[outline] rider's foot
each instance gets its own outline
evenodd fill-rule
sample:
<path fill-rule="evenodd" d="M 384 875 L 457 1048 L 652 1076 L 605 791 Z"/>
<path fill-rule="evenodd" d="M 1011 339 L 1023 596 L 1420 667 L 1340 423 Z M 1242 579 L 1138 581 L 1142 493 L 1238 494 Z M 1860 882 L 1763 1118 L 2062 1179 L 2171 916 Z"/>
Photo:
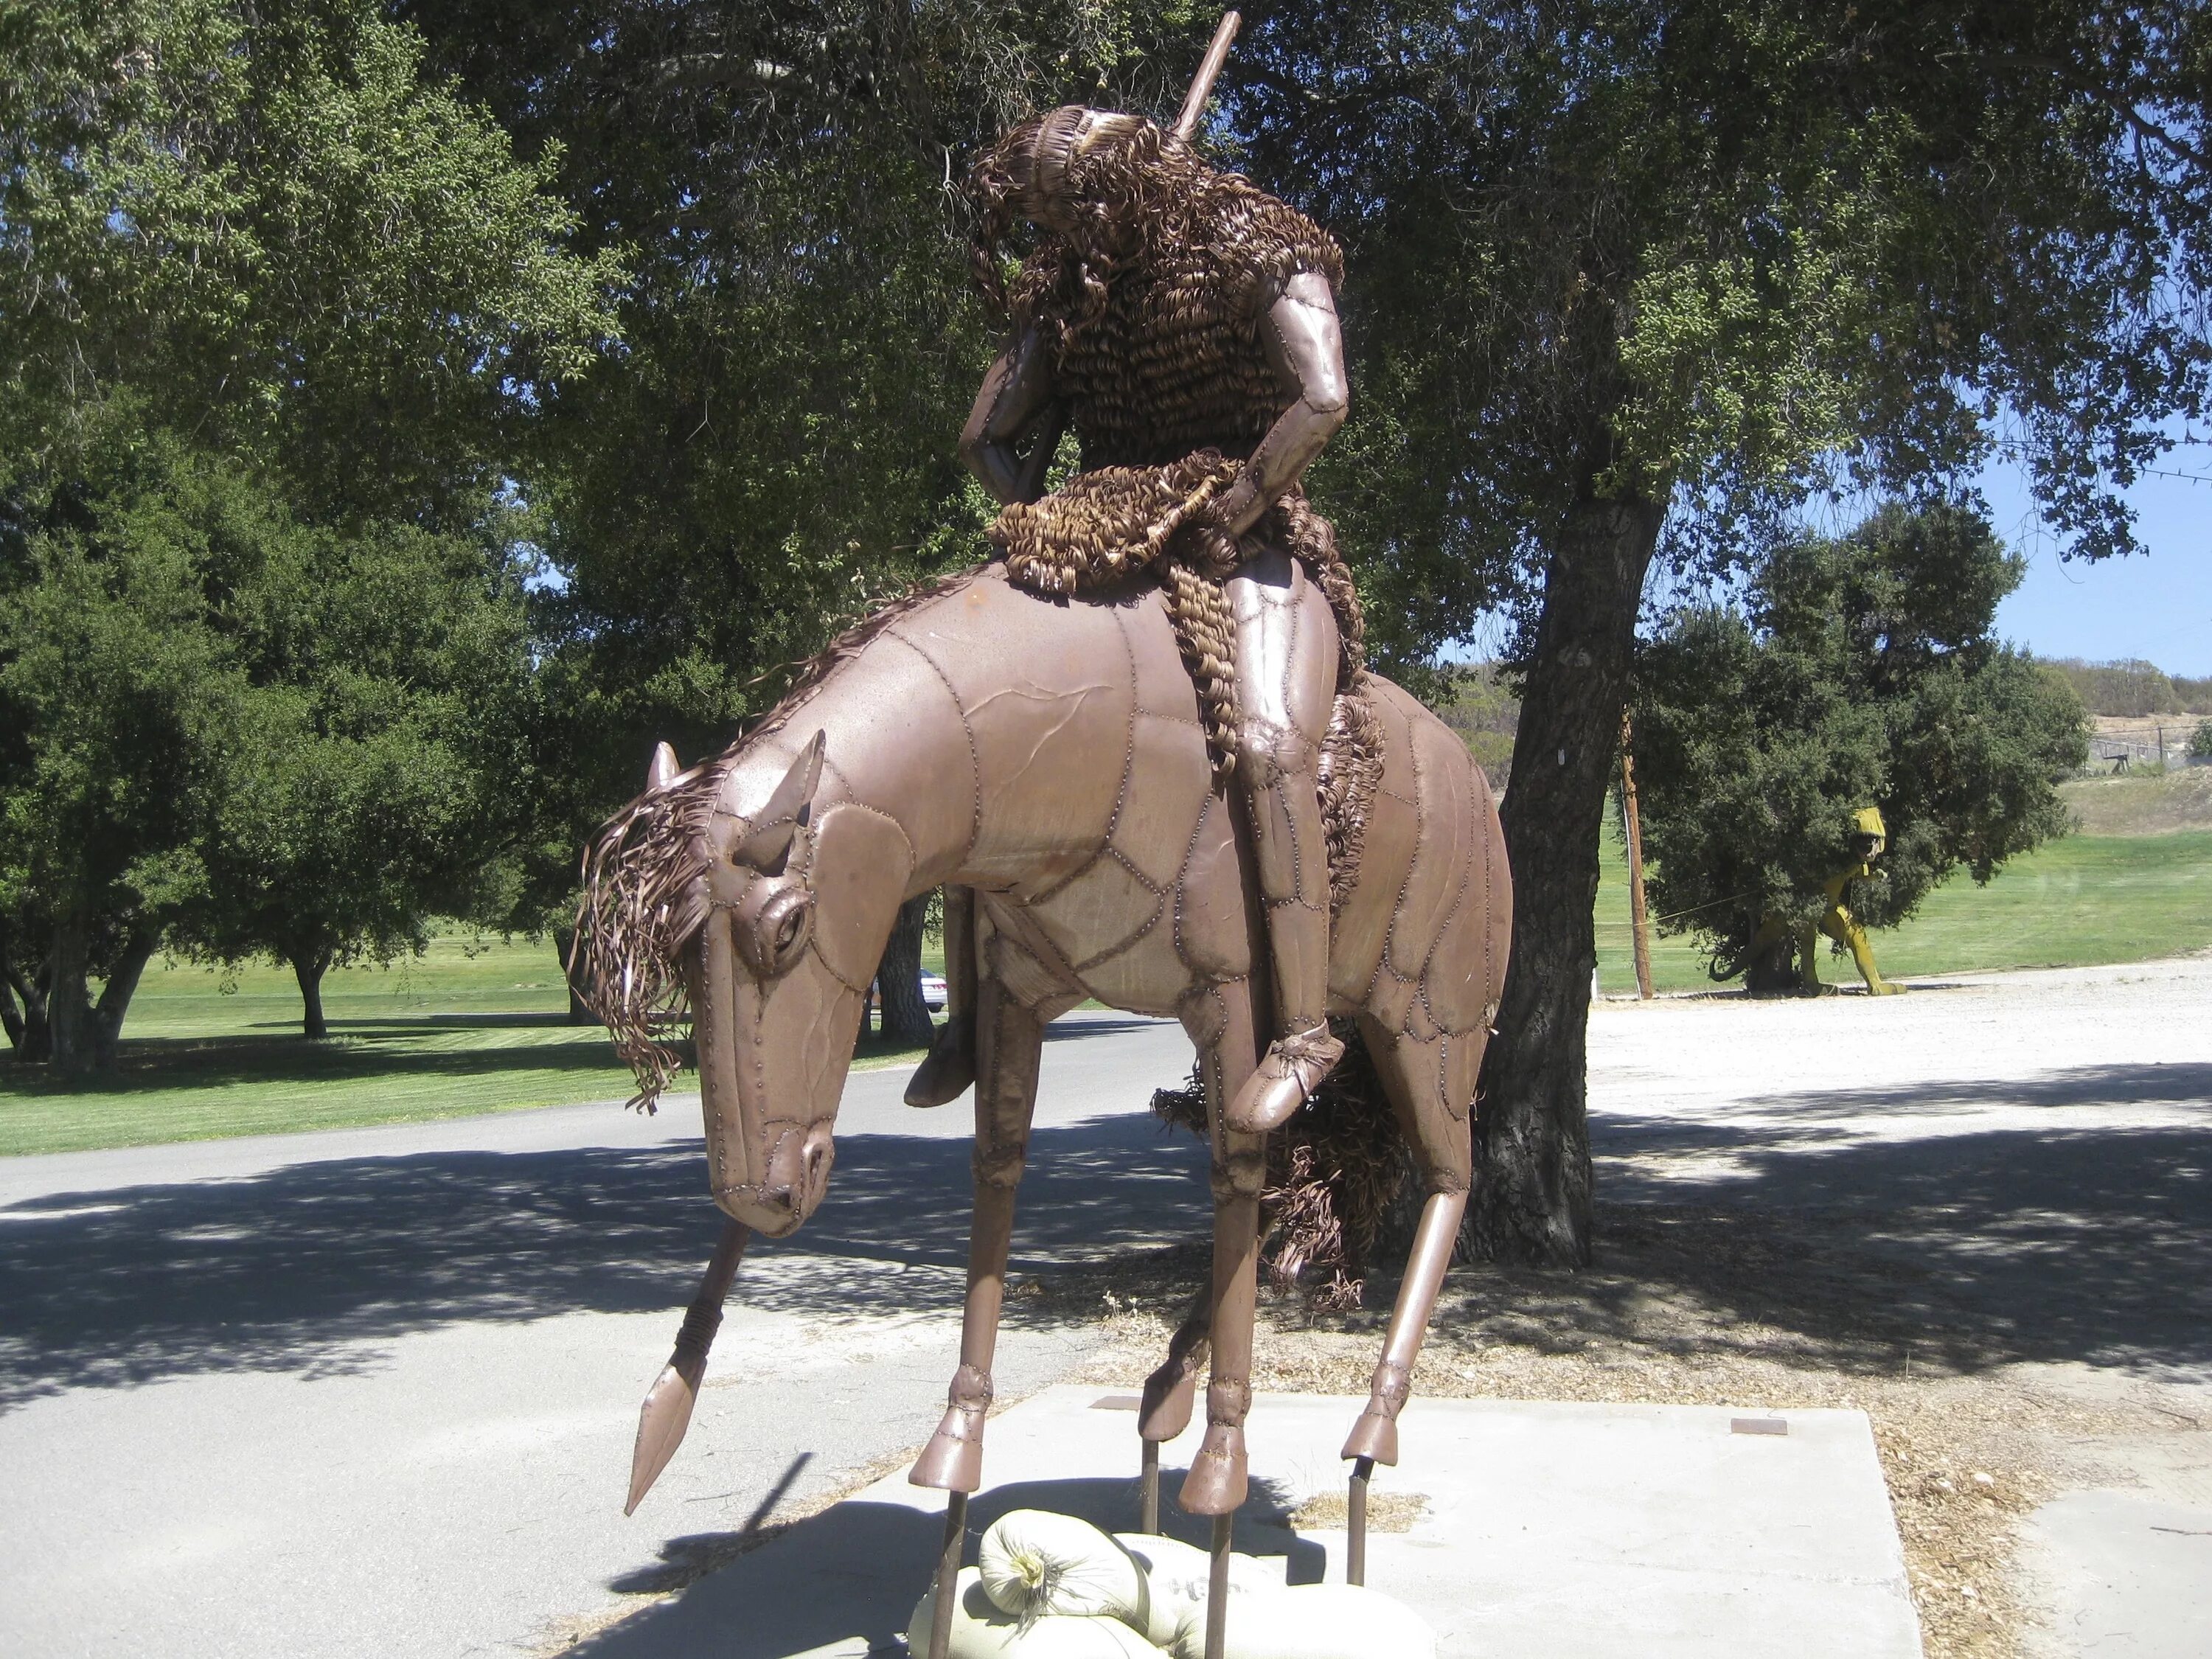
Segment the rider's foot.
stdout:
<path fill-rule="evenodd" d="M 933 1046 L 916 1070 L 905 1091 L 904 1099 L 909 1106 L 933 1109 L 955 1100 L 975 1082 L 973 1016 L 950 1017 Z"/>
<path fill-rule="evenodd" d="M 1272 1130 L 1291 1117 L 1341 1060 L 1345 1047 L 1323 1024 L 1277 1040 L 1239 1091 L 1227 1114 L 1227 1127 L 1240 1133 L 1258 1133 Z"/>

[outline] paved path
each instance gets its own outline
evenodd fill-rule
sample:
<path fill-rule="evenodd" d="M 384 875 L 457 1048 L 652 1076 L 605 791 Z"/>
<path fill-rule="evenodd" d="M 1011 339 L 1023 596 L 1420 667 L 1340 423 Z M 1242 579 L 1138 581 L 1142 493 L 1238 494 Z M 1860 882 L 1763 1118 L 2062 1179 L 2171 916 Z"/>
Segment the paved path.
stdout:
<path fill-rule="evenodd" d="M 799 1239 L 755 1247 L 686 1446 L 633 1520 L 620 1515 L 638 1397 L 661 1363 L 720 1220 L 707 1200 L 695 1099 L 673 1098 L 650 1121 L 605 1104 L 422 1125 L 0 1161 L 0 1653 L 296 1657 L 528 1653 L 558 1642 L 563 1629 L 713 1560 L 744 1527 L 927 1437 L 954 1364 L 968 1206 L 969 1109 L 918 1114 L 899 1102 L 903 1069 L 857 1074 L 847 1091 L 830 1196 Z M 1174 1025 L 1079 1015 L 1054 1028 L 1016 1254 L 1033 1264 L 1200 1234 L 1208 1212 L 1200 1146 L 1163 1136 L 1145 1109 L 1152 1089 L 1181 1079 L 1189 1048 Z M 1000 1376 L 1011 1393 L 1042 1387 L 1081 1357 L 1080 1339 L 1017 1317 L 1003 1340 Z"/>
<path fill-rule="evenodd" d="M 2094 1403 L 2154 1382 L 2173 1432 L 2069 1443 L 2069 1461 L 2099 1473 L 2043 1507 L 2026 1529 L 2025 1585 L 2044 1622 L 2031 1639 L 2039 1659 L 2201 1659 L 2212 1653 L 2212 957 L 1923 981 L 1905 997 L 1749 1003 L 1729 998 L 1601 1006 L 1591 1023 L 1593 1135 L 1601 1189 L 1613 1198 L 1808 1212 L 1899 1260 L 1899 1297 L 1921 1315 L 1924 1353 L 1967 1370 L 2021 1365 L 2050 1386 Z M 1786 1330 L 1802 1316 L 1785 1267 L 1747 1315 Z"/>
<path fill-rule="evenodd" d="M 638 1395 L 659 1363 L 715 1229 L 688 1102 L 645 1121 L 598 1106 L 437 1124 L 0 1162 L 0 1653 L 325 1656 L 532 1653 L 623 1600 L 714 1561 L 751 1522 L 919 1442 L 934 1422 L 954 1350 L 967 1208 L 968 1112 L 913 1113 L 896 1102 L 902 1073 L 860 1075 L 848 1091 L 831 1197 L 801 1238 L 749 1261 L 691 1439 L 635 1521 L 618 1513 Z M 1892 1000 L 1605 1005 L 1591 1022 L 1593 1137 L 1605 1188 L 1614 1198 L 1733 1202 L 1867 1218 L 1869 1238 L 1924 1269 L 1935 1341 L 1965 1364 L 2043 1364 L 2212 1388 L 2212 960 L 1956 981 Z M 1206 1205 L 1195 1144 L 1161 1139 L 1142 1109 L 1152 1088 L 1182 1075 L 1188 1049 L 1172 1026 L 1104 1017 L 1066 1022 L 1051 1046 L 1017 1255 L 1032 1262 L 1202 1232 Z M 2199 1653 L 2212 1510 L 2202 1483 L 2212 1434 L 2144 1454 L 2119 1484 L 2043 1517 L 2044 1572 L 2055 1628 L 2084 1633 L 2078 1653 Z M 1024 1393 L 1065 1374 L 1081 1339 L 1016 1322 L 1004 1342 L 1001 1378 Z M 2120 1645 L 2145 1609 L 2166 1608 L 2177 1646 Z M 1787 1327 L 1791 1287 L 1781 1281 L 1755 1315 Z"/>

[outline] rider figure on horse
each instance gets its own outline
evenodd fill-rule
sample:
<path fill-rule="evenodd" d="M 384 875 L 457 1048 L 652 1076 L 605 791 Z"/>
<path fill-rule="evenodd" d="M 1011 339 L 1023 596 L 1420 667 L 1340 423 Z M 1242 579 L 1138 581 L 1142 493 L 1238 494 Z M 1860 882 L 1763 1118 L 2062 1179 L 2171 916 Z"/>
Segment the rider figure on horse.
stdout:
<path fill-rule="evenodd" d="M 1356 661 L 1358 618 L 1328 526 L 1304 504 L 1299 477 L 1346 417 L 1349 397 L 1333 287 L 1341 280 L 1341 255 L 1325 231 L 1241 177 L 1208 167 L 1182 140 L 1133 115 L 1069 106 L 1019 125 L 977 162 L 971 186 L 980 210 L 975 251 L 977 284 L 1010 313 L 1012 341 L 987 373 L 961 441 L 961 456 L 994 496 L 1020 518 L 1052 548 L 1050 508 L 1090 485 L 1154 484 L 1134 544 L 1158 548 L 1177 533 L 1212 548 L 1206 592 L 1234 647 L 1229 683 L 1218 685 L 1217 764 L 1243 801 L 1252 833 L 1273 975 L 1273 1042 L 1231 1112 L 1245 1127 L 1277 1124 L 1294 1112 L 1342 1056 L 1327 1021 L 1330 878 L 1318 783 L 1336 656 L 1294 627 L 1301 585 L 1322 578 Z M 908 1097 L 926 1104 L 956 1095 L 973 1073 L 962 963 L 951 963 L 953 1018 Z M 1064 428 L 1071 425 L 1082 449 L 1079 473 L 1049 500 L 1044 484 Z M 1017 217 L 1035 227 L 1038 242 L 1009 286 L 1000 264 Z M 965 947 L 969 927 L 958 895 L 948 920 L 948 956 Z M 1178 490 L 1202 474 L 1206 483 L 1158 515 L 1158 484 Z M 1188 594 L 1195 580 L 1185 568 L 1170 597 Z M 1300 694 L 1319 675 L 1322 695 Z"/>

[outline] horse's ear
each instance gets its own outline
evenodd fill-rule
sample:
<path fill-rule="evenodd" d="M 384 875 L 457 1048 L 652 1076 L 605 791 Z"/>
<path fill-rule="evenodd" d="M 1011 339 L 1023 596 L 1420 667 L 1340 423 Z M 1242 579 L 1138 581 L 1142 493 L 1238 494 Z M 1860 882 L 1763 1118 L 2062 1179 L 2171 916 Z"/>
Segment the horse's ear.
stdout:
<path fill-rule="evenodd" d="M 679 769 L 675 751 L 668 743 L 663 742 L 657 744 L 648 765 L 646 786 L 647 793 L 653 793 L 665 788 L 678 775 Z"/>
<path fill-rule="evenodd" d="M 732 854 L 738 862 L 765 872 L 778 873 L 818 784 L 825 749 L 825 733 L 818 730 L 802 750 L 760 812 L 753 817 L 744 837 Z"/>

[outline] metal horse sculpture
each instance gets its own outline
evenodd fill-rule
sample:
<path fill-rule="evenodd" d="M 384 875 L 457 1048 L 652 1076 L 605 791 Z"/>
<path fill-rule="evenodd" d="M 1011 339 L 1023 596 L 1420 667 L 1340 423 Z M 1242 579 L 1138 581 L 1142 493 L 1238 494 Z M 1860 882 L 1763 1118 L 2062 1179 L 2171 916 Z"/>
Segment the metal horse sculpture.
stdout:
<path fill-rule="evenodd" d="M 968 1494 L 978 1489 L 1004 1279 L 1047 1023 L 1085 1000 L 1181 1020 L 1197 1048 L 1209 1115 L 1215 1216 L 1212 1288 L 1146 1385 L 1139 1425 L 1154 1522 L 1158 1445 L 1185 1430 L 1209 1346 L 1206 1435 L 1179 1492 L 1185 1511 L 1217 1517 L 1209 1652 L 1220 1652 L 1230 1518 L 1243 1502 L 1265 1134 L 1228 1114 L 1270 1032 L 1263 927 L 1243 817 L 1212 774 L 1195 695 L 1159 590 L 1147 581 L 1097 601 L 1052 602 L 1018 590 L 989 565 L 886 608 L 840 642 L 763 726 L 714 762 L 657 782 L 604 833 L 592 857 L 596 890 L 633 896 L 630 911 L 593 900 L 579 945 L 592 975 L 627 976 L 632 1012 L 656 962 L 623 952 L 622 914 L 638 919 L 693 1021 L 713 1196 L 732 1224 L 641 1423 L 632 1506 L 679 1439 L 745 1230 L 789 1236 L 821 1203 L 832 1170 L 834 1122 L 867 987 L 902 901 L 944 883 L 976 894 L 975 1196 L 960 1361 L 945 1417 L 911 1472 L 915 1483 L 950 1492 L 941 1584 L 957 1569 Z M 1510 896 L 1497 813 L 1483 775 L 1455 735 L 1397 686 L 1370 676 L 1365 690 L 1384 738 L 1357 869 L 1333 921 L 1331 1012 L 1357 1024 L 1426 1184 L 1427 1197 L 1370 1400 L 1348 1436 L 1356 1533 L 1371 1464 L 1396 1462 L 1396 1419 L 1462 1215 L 1470 1177 L 1469 1108 L 1504 974 Z M 1334 623 L 1322 593 L 1285 557 L 1273 570 L 1323 668 L 1292 697 L 1329 697 Z M 939 1596 L 939 1653 L 952 1597 Z"/>

